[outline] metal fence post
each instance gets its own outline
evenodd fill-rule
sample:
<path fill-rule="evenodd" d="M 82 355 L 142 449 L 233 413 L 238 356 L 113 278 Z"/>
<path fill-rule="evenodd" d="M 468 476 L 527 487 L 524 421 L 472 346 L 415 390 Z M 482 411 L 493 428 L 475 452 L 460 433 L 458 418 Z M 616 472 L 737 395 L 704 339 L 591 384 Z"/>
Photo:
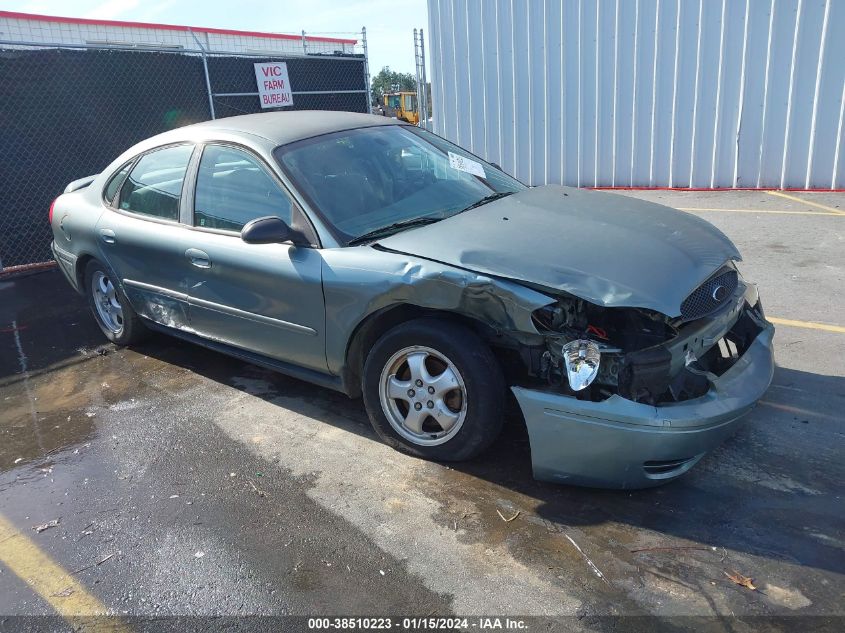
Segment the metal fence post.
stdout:
<path fill-rule="evenodd" d="M 362 43 L 364 55 L 364 65 L 366 89 L 365 100 L 366 98 L 365 109 L 366 113 L 371 113 L 372 109 L 372 102 L 369 65 L 366 27 L 364 26 L 361 31 L 362 35 Z"/>
<path fill-rule="evenodd" d="M 303 54 L 307 56 L 307 46 L 306 33 L 304 29 L 301 31 Z"/>
<path fill-rule="evenodd" d="M 206 83 L 210 116 L 212 120 L 216 119 L 214 105 L 212 88 L 209 74 L 205 47 L 202 44 L 193 31 L 189 29 L 191 35 L 201 50 L 201 56 L 203 65 L 205 81 Z"/>
<path fill-rule="evenodd" d="M 415 64 L 416 82 L 417 104 L 417 109 L 419 114 L 418 127 L 424 127 L 424 108 L 422 100 L 423 98 L 423 91 L 421 81 L 420 54 L 419 50 L 418 29 L 414 28 L 413 32 L 414 40 L 414 50 Z"/>

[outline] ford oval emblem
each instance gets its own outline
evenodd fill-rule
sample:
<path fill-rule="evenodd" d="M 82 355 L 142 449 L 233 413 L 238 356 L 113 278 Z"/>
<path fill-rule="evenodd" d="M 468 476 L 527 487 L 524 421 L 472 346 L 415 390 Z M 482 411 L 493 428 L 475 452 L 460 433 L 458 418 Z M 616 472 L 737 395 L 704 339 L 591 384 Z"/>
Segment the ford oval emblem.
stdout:
<path fill-rule="evenodd" d="M 722 302 L 727 296 L 727 288 L 721 285 L 716 285 L 712 291 L 711 296 L 714 301 L 718 303 Z"/>

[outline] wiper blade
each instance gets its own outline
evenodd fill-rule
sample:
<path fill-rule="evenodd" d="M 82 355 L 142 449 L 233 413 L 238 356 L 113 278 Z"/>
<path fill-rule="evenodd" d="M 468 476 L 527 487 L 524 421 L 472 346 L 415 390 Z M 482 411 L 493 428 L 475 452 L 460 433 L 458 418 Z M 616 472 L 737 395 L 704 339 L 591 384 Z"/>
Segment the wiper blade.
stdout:
<path fill-rule="evenodd" d="M 461 213 L 479 207 L 483 205 L 513 194 L 515 192 L 498 192 L 486 196 L 464 208 L 458 213 Z"/>
<path fill-rule="evenodd" d="M 444 218 L 427 216 L 429 217 L 421 217 L 395 223 L 372 230 L 349 240 L 348 245 L 354 245 L 384 237 L 408 228 L 427 225 L 439 221 Z"/>

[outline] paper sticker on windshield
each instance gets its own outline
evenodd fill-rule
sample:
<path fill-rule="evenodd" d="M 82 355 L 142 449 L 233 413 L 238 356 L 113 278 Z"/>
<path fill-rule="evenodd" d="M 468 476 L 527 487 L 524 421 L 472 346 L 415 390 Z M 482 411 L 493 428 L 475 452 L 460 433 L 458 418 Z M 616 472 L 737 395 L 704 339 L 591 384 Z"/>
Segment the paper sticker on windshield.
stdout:
<path fill-rule="evenodd" d="M 483 166 L 478 162 L 452 152 L 448 152 L 449 163 L 451 168 L 468 173 L 482 178 L 486 178 L 486 175 Z"/>

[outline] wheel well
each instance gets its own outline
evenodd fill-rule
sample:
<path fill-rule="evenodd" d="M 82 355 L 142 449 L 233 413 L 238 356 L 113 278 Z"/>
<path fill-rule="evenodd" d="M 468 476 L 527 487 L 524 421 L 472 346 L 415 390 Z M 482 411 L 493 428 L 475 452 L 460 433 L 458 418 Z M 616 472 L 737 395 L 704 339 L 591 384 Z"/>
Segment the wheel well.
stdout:
<path fill-rule="evenodd" d="M 471 317 L 452 312 L 425 308 L 410 304 L 401 304 L 382 309 L 368 316 L 356 329 L 347 348 L 345 367 L 343 371 L 345 385 L 350 396 L 355 397 L 360 396 L 363 367 L 368 352 L 383 333 L 400 324 L 420 317 L 435 317 L 463 324 L 487 339 L 492 332 L 490 326 Z"/>
<path fill-rule="evenodd" d="M 75 277 L 81 293 L 83 291 L 85 280 L 85 272 L 88 262 L 95 259 L 92 255 L 84 254 L 77 258 L 75 269 Z"/>

